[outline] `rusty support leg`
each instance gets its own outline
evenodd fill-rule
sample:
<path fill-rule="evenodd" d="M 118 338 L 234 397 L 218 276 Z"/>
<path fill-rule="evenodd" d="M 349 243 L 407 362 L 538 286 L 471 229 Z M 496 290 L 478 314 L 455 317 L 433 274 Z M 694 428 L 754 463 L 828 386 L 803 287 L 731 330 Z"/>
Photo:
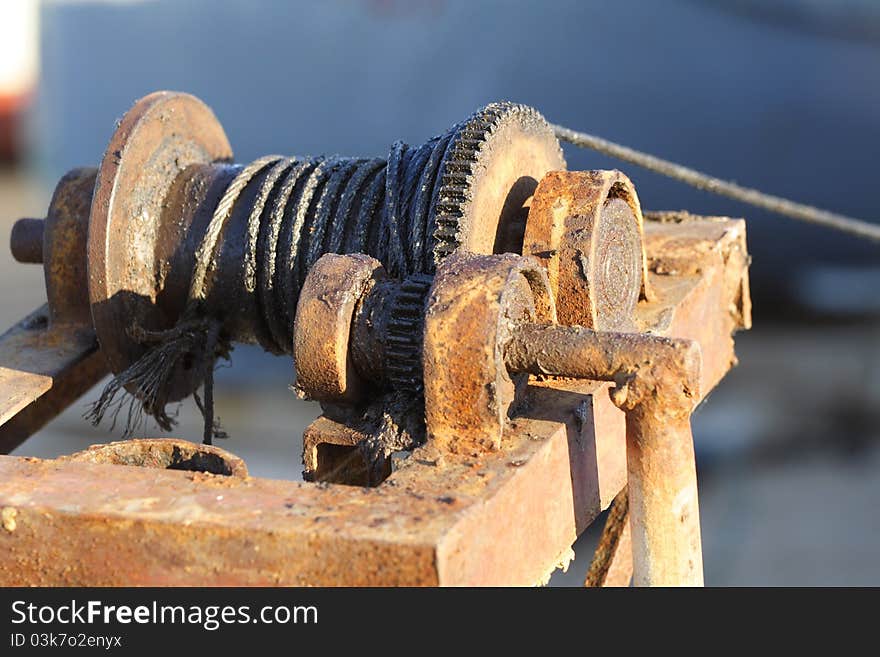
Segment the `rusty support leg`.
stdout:
<path fill-rule="evenodd" d="M 513 371 L 567 377 L 614 381 L 617 385 L 611 392 L 612 401 L 626 413 L 627 459 L 635 584 L 643 586 L 700 586 L 703 582 L 697 488 L 690 415 L 699 394 L 701 351 L 696 342 L 647 334 L 599 333 L 584 328 L 533 324 L 521 324 L 505 351 L 507 365 Z"/>
<path fill-rule="evenodd" d="M 689 414 L 672 417 L 650 403 L 627 413 L 627 463 L 633 548 L 634 582 L 636 586 L 703 586 L 703 574 L 696 473 Z"/>

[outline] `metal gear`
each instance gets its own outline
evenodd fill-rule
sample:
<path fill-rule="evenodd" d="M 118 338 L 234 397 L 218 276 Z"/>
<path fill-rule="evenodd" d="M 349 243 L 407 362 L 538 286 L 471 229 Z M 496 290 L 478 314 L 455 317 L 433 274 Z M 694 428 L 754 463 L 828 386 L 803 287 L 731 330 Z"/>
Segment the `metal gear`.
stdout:
<path fill-rule="evenodd" d="M 387 376 L 392 389 L 420 391 L 422 387 L 421 364 L 421 346 L 424 322 L 426 299 L 434 278 L 426 274 L 417 274 L 403 280 L 391 304 L 388 326 L 388 338 L 386 346 Z"/>
<path fill-rule="evenodd" d="M 434 212 L 433 251 L 435 265 L 458 249 L 481 254 L 521 252 L 530 200 L 539 182 L 547 172 L 566 169 L 564 156 L 552 128 L 538 111 L 528 106 L 507 102 L 488 104 L 455 129 L 442 165 Z"/>

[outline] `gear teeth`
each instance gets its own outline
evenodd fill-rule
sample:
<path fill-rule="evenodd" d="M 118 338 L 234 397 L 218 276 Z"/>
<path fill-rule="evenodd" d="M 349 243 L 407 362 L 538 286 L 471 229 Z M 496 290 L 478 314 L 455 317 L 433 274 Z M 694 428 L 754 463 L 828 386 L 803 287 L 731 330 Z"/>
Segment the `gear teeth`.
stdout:
<path fill-rule="evenodd" d="M 394 389 L 421 390 L 422 384 L 421 351 L 426 299 L 433 280 L 432 276 L 425 274 L 414 274 L 402 282 L 392 304 L 388 326 L 388 336 L 386 344 L 386 370 L 388 381 Z"/>
<path fill-rule="evenodd" d="M 534 108 L 509 102 L 499 102 L 488 105 L 452 130 L 454 134 L 438 177 L 439 188 L 436 193 L 433 215 L 432 248 L 435 266 L 446 257 L 460 248 L 469 228 L 463 225 L 468 213 L 468 205 L 473 198 L 473 191 L 482 170 L 480 163 L 488 144 L 499 129 L 511 122 L 517 121 L 522 129 L 545 133 L 554 139 L 552 130 L 543 116 Z M 561 161 L 563 161 L 561 148 L 557 143 Z"/>

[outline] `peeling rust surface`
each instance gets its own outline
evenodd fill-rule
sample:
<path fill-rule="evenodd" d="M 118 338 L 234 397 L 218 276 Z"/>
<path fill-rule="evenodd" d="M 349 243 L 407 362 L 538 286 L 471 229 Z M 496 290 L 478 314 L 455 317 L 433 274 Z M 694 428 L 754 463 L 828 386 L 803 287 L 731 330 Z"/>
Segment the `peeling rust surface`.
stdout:
<path fill-rule="evenodd" d="M 297 365 L 296 389 L 302 397 L 324 401 L 352 400 L 362 391 L 350 353 L 350 334 L 357 304 L 378 281 L 385 277 L 385 270 L 379 261 L 369 256 L 358 254 L 343 255 L 325 254 L 311 269 L 300 294 L 296 312 L 294 336 L 294 359 Z"/>
<path fill-rule="evenodd" d="M 441 448 L 459 452 L 468 452 L 498 448 L 504 423 L 515 397 L 516 387 L 525 381 L 522 376 L 515 380 L 510 377 L 504 359 L 504 348 L 514 327 L 524 321 L 554 321 L 555 313 L 547 276 L 536 260 L 507 254 L 502 256 L 450 256 L 438 269 L 427 303 L 423 349 L 423 364 L 425 391 L 425 412 L 429 439 Z"/>
<path fill-rule="evenodd" d="M 597 332 L 583 327 L 530 323 L 519 325 L 506 346 L 505 359 L 511 371 L 568 378 L 614 381 L 616 385 L 612 392 L 612 400 L 623 410 L 632 410 L 648 402 L 660 404 L 665 412 L 688 415 L 700 396 L 699 388 L 701 355 L 699 344 L 691 340 L 640 333 Z"/>
<path fill-rule="evenodd" d="M 621 171 L 557 171 L 546 174 L 537 188 L 528 217 L 522 253 L 537 257 L 546 268 L 556 300 L 559 322 L 566 325 L 579 325 L 600 330 L 630 330 L 638 298 L 648 296 L 647 274 L 642 235 L 642 215 L 637 194 L 630 180 Z"/>
<path fill-rule="evenodd" d="M 438 525 L 435 500 L 401 499 L 376 490 L 334 487 L 135 467 L 0 457 L 0 506 L 16 509 L 16 531 L 0 532 L 0 546 L 5 556 L 0 568 L 0 581 L 5 585 L 144 585 L 229 585 L 384 584 L 394 585 L 437 584 L 430 541 Z M 412 515 L 399 519 L 397 508 L 403 503 Z"/>
<path fill-rule="evenodd" d="M 0 336 L 0 437 L 0 453 L 10 451 L 91 387 L 107 372 L 97 350 L 97 344 L 93 332 L 88 328 L 74 324 L 50 324 L 48 306 L 43 306 Z"/>
<path fill-rule="evenodd" d="M 247 477 L 248 473 L 247 467 L 241 458 L 216 446 L 201 445 L 179 439 L 163 438 L 159 439 L 133 439 L 91 446 L 85 450 L 57 459 L 63 461 L 116 465 L 122 465 L 175 470 L 187 470 L 229 476 Z"/>
<path fill-rule="evenodd" d="M 428 446 L 419 449 L 378 488 L 274 481 L 112 465 L 0 457 L 0 507 L 17 508 L 18 531 L 0 538 L 0 548 L 8 556 L 0 566 L 0 582 L 54 584 L 177 584 L 448 585 L 535 584 L 623 485 L 624 459 L 622 417 L 603 394 L 591 397 L 598 384 L 576 384 L 562 391 L 536 385 L 528 390 L 535 416 L 516 419 L 516 429 L 505 436 L 501 449 L 478 458 L 445 453 Z M 595 399 L 598 404 L 588 422 L 578 424 L 570 408 Z"/>

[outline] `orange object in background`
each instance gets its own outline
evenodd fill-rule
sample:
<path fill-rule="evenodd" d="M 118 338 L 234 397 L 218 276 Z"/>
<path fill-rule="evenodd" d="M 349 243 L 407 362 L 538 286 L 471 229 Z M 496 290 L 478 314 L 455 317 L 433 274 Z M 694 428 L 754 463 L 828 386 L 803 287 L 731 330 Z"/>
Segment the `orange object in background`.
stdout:
<path fill-rule="evenodd" d="M 23 146 L 24 116 L 34 95 L 39 73 L 39 17 L 37 0 L 0 1 L 0 161 L 15 161 L 20 157 Z"/>

